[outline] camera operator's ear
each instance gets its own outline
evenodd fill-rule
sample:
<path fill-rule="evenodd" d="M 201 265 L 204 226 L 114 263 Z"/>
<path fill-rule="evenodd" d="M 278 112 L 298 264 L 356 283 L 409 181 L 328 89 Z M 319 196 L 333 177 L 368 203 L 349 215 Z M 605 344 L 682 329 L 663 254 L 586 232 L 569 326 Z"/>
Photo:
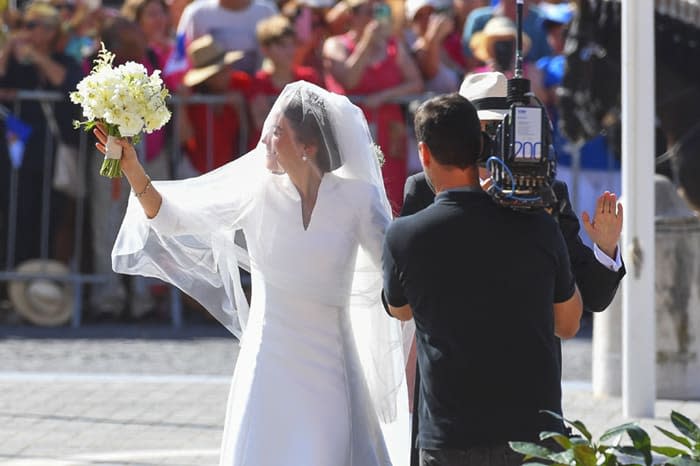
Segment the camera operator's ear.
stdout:
<path fill-rule="evenodd" d="M 429 148 L 425 142 L 419 141 L 418 144 L 418 152 L 419 158 L 424 169 L 427 167 L 429 167 L 432 162 L 432 153 Z"/>

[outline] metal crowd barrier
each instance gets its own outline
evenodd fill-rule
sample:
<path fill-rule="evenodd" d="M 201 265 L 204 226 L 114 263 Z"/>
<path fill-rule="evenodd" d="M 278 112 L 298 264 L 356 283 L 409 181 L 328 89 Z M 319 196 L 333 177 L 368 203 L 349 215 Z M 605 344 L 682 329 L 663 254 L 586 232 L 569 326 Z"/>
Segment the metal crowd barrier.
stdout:
<path fill-rule="evenodd" d="M 103 283 L 108 279 L 106 275 L 83 273 L 80 266 L 83 256 L 83 231 L 85 219 L 86 197 L 75 199 L 75 214 L 73 245 L 73 258 L 68 265 L 70 273 L 63 275 L 50 274 L 46 270 L 36 273 L 23 273 L 15 271 L 14 254 L 18 208 L 17 202 L 18 178 L 18 168 L 11 169 L 9 186 L 0 189 L 9 189 L 9 208 L 7 214 L 7 225 L 6 258 L 0 269 L 0 282 L 8 282 L 18 280 L 48 279 L 68 283 L 73 296 L 73 306 L 70 325 L 77 328 L 81 324 L 84 306 L 83 299 L 85 285 Z M 178 119 L 184 117 L 185 106 L 189 104 L 207 104 L 207 165 L 213 168 L 213 105 L 224 103 L 233 103 L 239 116 L 240 127 L 239 138 L 239 155 L 247 152 L 249 129 L 247 108 L 243 98 L 237 101 L 228 96 L 196 95 L 174 95 L 171 100 L 173 114 L 170 125 L 170 141 L 166 141 L 166 147 L 170 147 L 169 155 L 170 177 L 175 178 L 178 166 L 183 160 L 179 130 Z M 40 259 L 48 259 L 49 251 L 49 217 L 51 206 L 51 185 L 53 177 L 53 155 L 56 142 L 47 124 L 46 132 L 43 136 L 46 141 L 43 166 L 41 221 L 39 226 L 41 233 Z M 66 98 L 62 94 L 54 92 L 36 91 L 18 91 L 11 108 L 14 114 L 18 115 L 23 102 L 28 101 L 44 102 L 52 106 Z M 92 136 L 81 131 L 78 152 L 78 161 L 79 173 L 86 177 L 87 156 L 96 156 L 92 151 Z M 174 287 L 170 287 L 170 314 L 172 326 L 179 328 L 182 324 L 182 304 L 181 293 Z M 409 117 L 416 105 L 434 95 L 427 94 L 411 95 L 392 100 L 392 103 L 404 104 L 410 110 L 406 113 Z M 362 96 L 348 96 L 354 102 L 360 104 L 364 101 Z M 413 125 L 408 120 L 406 125 Z"/>
<path fill-rule="evenodd" d="M 6 230 L 5 259 L 0 266 L 0 282 L 23 281 L 43 279 L 66 283 L 72 296 L 71 326 L 76 327 L 81 325 L 84 305 L 83 300 L 85 284 L 103 283 L 107 281 L 107 275 L 81 272 L 84 244 L 83 235 L 87 197 L 75 199 L 75 221 L 73 227 L 73 255 L 68 266 L 70 272 L 66 274 L 51 273 L 46 267 L 36 273 L 20 272 L 16 271 L 15 257 L 18 211 L 19 168 L 10 163 L 9 185 L 0 187 L 9 191 Z M 212 105 L 231 102 L 239 115 L 239 155 L 246 152 L 248 141 L 248 125 L 247 108 L 242 100 L 232 100 L 230 96 L 194 95 L 184 96 L 176 95 L 171 100 L 173 114 L 171 122 L 175 122 L 183 116 L 184 107 L 189 104 L 207 104 L 207 165 L 213 169 L 213 117 Z M 54 166 L 54 151 L 58 142 L 47 124 L 45 134 L 41 135 L 45 141 L 43 160 L 41 192 L 40 241 L 40 253 L 38 259 L 45 261 L 49 259 L 51 195 Z M 19 115 L 24 103 L 30 101 L 48 104 L 53 109 L 56 103 L 64 100 L 66 96 L 57 92 L 20 90 L 13 95 L 9 110 L 13 115 Z M 170 146 L 170 176 L 174 179 L 177 165 L 183 161 L 178 124 L 171 124 L 171 136 L 165 147 Z M 86 178 L 87 157 L 93 156 L 91 136 L 81 130 L 78 151 L 78 172 Z M 170 286 L 170 313 L 172 326 L 179 328 L 182 324 L 182 302 L 179 290 Z"/>
<path fill-rule="evenodd" d="M 91 274 L 80 273 L 78 266 L 82 258 L 82 226 L 84 219 L 84 203 L 76 198 L 76 209 L 73 248 L 74 257 L 69 265 L 70 272 L 64 276 L 50 273 L 45 269 L 36 273 L 22 273 L 14 271 L 17 217 L 19 205 L 17 205 L 18 197 L 19 168 L 11 164 L 7 219 L 7 237 L 4 269 L 0 270 L 0 281 L 47 279 L 70 283 L 73 296 L 73 306 L 72 321 L 74 326 L 79 325 L 82 307 L 82 290 L 85 283 L 96 283 L 102 281 L 103 277 Z M 42 175 L 42 201 L 40 227 L 40 255 L 38 259 L 48 259 L 49 245 L 49 226 L 51 203 L 51 185 L 53 178 L 53 158 L 54 148 L 57 142 L 51 132 L 50 126 L 46 125 Z M 46 103 L 52 107 L 65 98 L 61 93 L 41 91 L 18 91 L 14 97 L 12 112 L 19 116 L 23 101 L 36 101 Z M 78 165 L 80 172 L 84 173 L 87 138 L 85 134 L 80 135 L 78 153 Z"/>

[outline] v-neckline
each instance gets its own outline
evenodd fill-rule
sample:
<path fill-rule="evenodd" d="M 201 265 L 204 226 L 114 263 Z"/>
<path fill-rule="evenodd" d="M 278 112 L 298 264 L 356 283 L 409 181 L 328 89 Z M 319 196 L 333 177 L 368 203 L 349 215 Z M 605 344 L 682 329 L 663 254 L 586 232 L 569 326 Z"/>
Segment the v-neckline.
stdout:
<path fill-rule="evenodd" d="M 309 215 L 309 219 L 308 224 L 304 225 L 303 201 L 301 196 L 294 185 L 287 176 L 287 183 L 294 194 L 294 198 L 298 203 L 300 211 L 295 215 L 300 215 L 300 223 L 303 231 L 308 232 L 312 224 L 314 218 L 314 214 L 318 208 L 319 202 L 324 185 L 328 183 L 326 180 L 330 177 L 330 173 L 325 173 L 322 177 L 319 186 L 315 203 Z"/>
<path fill-rule="evenodd" d="M 300 200 L 299 204 L 301 208 L 301 222 L 302 228 L 304 232 L 307 232 L 311 224 L 313 217 L 314 211 L 315 211 L 319 201 L 319 197 L 317 193 L 317 196 L 316 201 L 309 214 L 309 219 L 307 224 L 305 226 L 304 222 L 304 218 L 303 201 Z M 319 194 L 320 192 L 320 186 L 319 188 Z"/>

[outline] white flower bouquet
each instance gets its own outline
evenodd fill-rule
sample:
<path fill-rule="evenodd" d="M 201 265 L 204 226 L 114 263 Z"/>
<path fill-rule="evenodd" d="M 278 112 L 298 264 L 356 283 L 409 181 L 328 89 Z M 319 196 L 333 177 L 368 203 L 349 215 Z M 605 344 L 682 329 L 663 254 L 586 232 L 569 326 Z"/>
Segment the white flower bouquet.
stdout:
<path fill-rule="evenodd" d="M 171 114 L 165 102 L 169 94 L 160 77 L 160 71 L 156 70 L 149 76 L 144 66 L 134 62 L 128 62 L 116 67 L 112 66 L 115 56 L 105 48 L 103 43 L 91 73 L 79 82 L 76 91 L 70 93 L 71 102 L 81 105 L 85 121 L 74 121 L 75 128 L 83 127 L 87 132 L 100 122 L 106 127 L 108 135 L 105 158 L 100 171 L 101 175 L 112 178 L 121 177 L 121 146 L 115 142 L 115 138 L 129 137 L 137 144 L 143 132 L 150 133 L 159 129 L 169 121 Z"/>

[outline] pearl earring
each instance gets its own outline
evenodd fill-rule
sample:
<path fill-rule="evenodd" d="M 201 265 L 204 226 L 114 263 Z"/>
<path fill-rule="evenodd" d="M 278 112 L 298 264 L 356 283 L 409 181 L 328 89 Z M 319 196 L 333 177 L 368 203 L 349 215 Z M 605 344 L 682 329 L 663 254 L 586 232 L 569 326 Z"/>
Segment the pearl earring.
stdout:
<path fill-rule="evenodd" d="M 306 153 L 304 151 L 302 154 L 302 160 L 304 161 L 308 161 L 308 157 Z"/>

